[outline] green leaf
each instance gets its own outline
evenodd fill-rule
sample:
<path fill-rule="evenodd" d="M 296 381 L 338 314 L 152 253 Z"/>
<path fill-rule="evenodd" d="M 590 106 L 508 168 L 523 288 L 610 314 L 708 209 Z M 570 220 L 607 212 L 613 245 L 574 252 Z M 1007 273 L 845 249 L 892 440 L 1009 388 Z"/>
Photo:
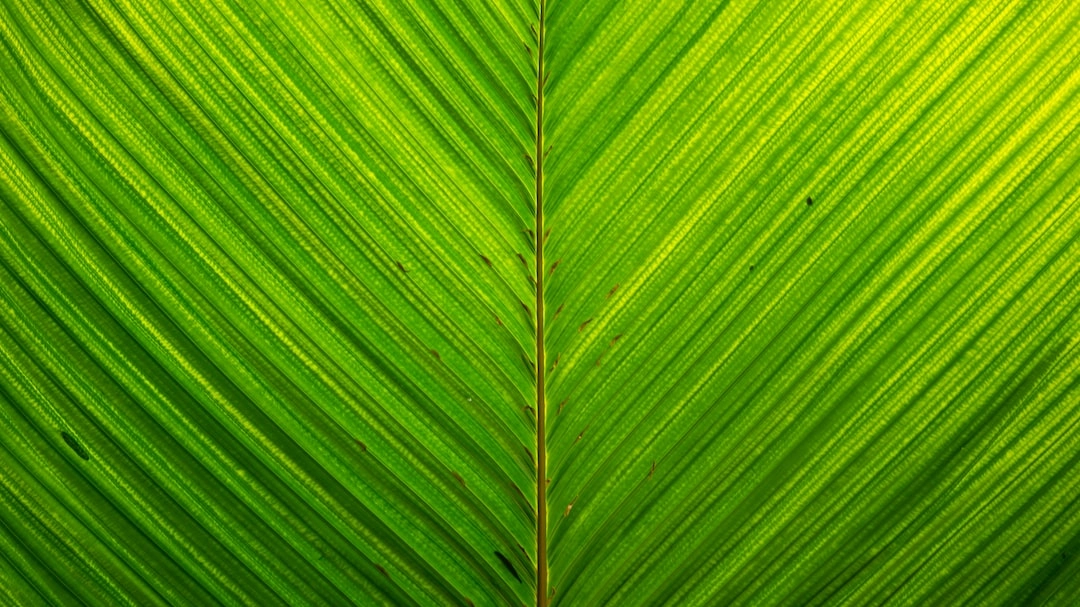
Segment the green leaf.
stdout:
<path fill-rule="evenodd" d="M 517 605 L 1074 604 L 1080 594 L 1080 79 L 1080 11 L 1068 2 L 760 1 L 488 1 L 15 0 L 0 5 L 0 595 L 4 604 Z"/>

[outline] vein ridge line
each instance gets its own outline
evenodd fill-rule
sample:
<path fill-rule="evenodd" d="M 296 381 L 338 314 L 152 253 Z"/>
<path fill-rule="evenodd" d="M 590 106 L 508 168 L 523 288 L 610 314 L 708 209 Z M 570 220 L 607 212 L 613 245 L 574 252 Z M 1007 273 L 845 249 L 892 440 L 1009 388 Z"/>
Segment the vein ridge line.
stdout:
<path fill-rule="evenodd" d="M 536 201 L 535 208 L 536 307 L 537 424 L 537 607 L 544 607 L 548 604 L 547 533 L 546 474 L 546 418 L 544 328 L 544 248 L 545 237 L 543 215 L 543 173 L 544 151 L 543 131 L 544 57 L 546 21 L 546 0 L 539 0 L 538 47 L 537 56 L 535 186 Z"/>

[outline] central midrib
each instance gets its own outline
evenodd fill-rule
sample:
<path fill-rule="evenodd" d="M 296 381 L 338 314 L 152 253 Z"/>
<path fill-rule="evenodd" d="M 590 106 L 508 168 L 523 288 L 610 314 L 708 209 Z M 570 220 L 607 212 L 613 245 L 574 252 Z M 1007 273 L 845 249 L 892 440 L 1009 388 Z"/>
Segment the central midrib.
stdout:
<path fill-rule="evenodd" d="M 535 191 L 536 195 L 535 215 L 536 299 L 536 332 L 537 400 L 535 409 L 537 413 L 537 499 L 538 505 L 537 528 L 537 606 L 543 607 L 547 604 L 548 594 L 547 548 L 546 459 L 546 423 L 544 324 L 544 244 L 546 239 L 543 217 L 543 175 L 544 151 L 543 131 L 544 85 L 544 56 L 546 0 L 540 0 L 538 32 L 536 107 Z"/>

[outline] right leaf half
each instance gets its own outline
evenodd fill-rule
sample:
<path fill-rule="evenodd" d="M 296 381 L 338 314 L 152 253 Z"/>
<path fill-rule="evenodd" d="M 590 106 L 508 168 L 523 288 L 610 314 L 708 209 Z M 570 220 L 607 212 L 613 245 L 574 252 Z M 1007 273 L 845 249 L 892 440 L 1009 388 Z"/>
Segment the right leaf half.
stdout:
<path fill-rule="evenodd" d="M 552 147 L 546 166 L 544 208 L 551 231 L 544 264 L 557 264 L 547 286 L 549 576 L 555 604 L 1008 604 L 1067 600 L 1080 594 L 1080 432 L 1080 352 L 1077 342 L 1080 277 L 1080 139 L 1076 133 L 1080 111 L 1080 11 L 1073 2 L 752 1 L 710 2 L 596 0 L 549 3 L 545 139 Z"/>

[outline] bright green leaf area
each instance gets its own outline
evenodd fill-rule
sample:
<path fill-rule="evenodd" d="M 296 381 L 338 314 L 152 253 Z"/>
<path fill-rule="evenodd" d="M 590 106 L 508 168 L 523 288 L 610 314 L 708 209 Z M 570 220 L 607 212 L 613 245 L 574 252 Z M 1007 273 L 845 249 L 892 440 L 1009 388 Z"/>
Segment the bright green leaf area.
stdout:
<path fill-rule="evenodd" d="M 1080 6 L 1070 0 L 851 0 L 521 0 L 11 0 L 0 3 L 0 605 L 186 605 L 999 605 L 1080 603 Z M 538 455 L 546 451 L 546 478 L 537 479 Z M 537 337 L 538 284 L 545 331 Z"/>

